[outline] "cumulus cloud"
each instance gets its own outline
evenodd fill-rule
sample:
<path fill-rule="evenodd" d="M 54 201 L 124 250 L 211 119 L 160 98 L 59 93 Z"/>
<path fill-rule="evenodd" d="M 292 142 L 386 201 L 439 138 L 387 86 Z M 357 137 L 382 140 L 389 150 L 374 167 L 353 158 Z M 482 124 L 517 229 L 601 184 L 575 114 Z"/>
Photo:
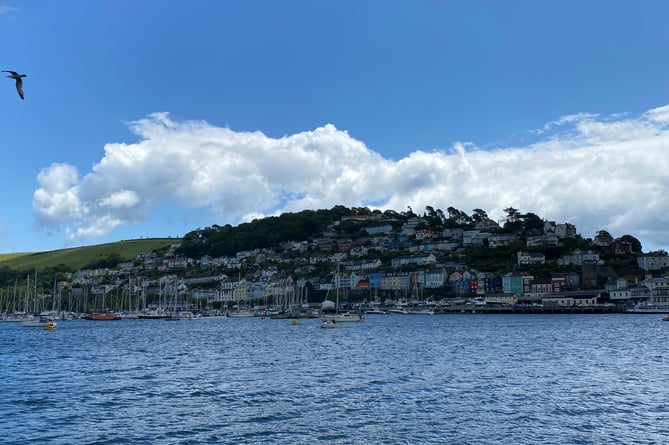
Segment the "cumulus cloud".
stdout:
<path fill-rule="evenodd" d="M 470 142 L 459 142 L 444 150 L 414 152 L 399 160 L 387 159 L 332 124 L 276 139 L 259 132 L 239 132 L 196 121 L 174 122 L 167 113 L 156 113 L 128 125 L 139 140 L 131 144 L 107 143 L 103 158 L 83 177 L 69 164 L 52 164 L 38 175 L 39 188 L 34 192 L 33 209 L 39 226 L 48 230 L 65 230 L 70 241 L 101 236 L 121 225 L 147 220 L 162 203 L 176 202 L 186 209 L 204 207 L 210 209 L 220 225 L 282 212 L 331 207 L 337 204 L 397 209 L 453 206 L 468 212 L 475 208 L 485 209 L 492 218 L 501 218 L 509 205 L 560 222 L 572 222 L 585 237 L 605 228 L 615 235 L 630 234 L 654 245 L 666 245 L 669 211 L 668 190 L 669 106 L 651 110 L 637 117 L 621 115 L 602 117 L 590 114 L 567 116 L 547 125 L 541 130 L 542 140 L 529 146 L 480 149 Z"/>

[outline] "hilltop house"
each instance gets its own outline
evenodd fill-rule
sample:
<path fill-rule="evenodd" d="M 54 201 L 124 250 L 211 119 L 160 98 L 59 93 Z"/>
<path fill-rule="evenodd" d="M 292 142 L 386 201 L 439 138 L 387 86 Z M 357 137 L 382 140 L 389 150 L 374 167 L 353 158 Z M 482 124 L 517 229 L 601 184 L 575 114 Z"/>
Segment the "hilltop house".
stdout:
<path fill-rule="evenodd" d="M 496 235 L 490 235 L 488 238 L 488 245 L 490 248 L 494 248 L 498 247 L 507 246 L 513 241 L 517 239 L 516 235 L 512 234 L 500 234 Z"/>
<path fill-rule="evenodd" d="M 571 265 L 569 264 L 581 266 L 585 263 L 598 264 L 600 260 L 599 254 L 592 251 L 584 252 L 583 253 L 580 249 L 576 249 L 569 254 L 563 256 L 557 260 L 557 265 Z"/>
<path fill-rule="evenodd" d="M 462 235 L 462 243 L 463 247 L 482 246 L 487 239 L 492 235 L 486 232 L 482 232 L 478 230 L 471 230 L 469 231 L 464 231 Z"/>
<path fill-rule="evenodd" d="M 392 225 L 388 224 L 383 224 L 385 225 L 364 228 L 368 235 L 373 236 L 371 235 L 384 234 L 388 234 L 392 233 L 393 229 Z"/>
<path fill-rule="evenodd" d="M 639 267 L 644 270 L 649 271 L 661 270 L 661 269 L 669 267 L 669 256 L 667 252 L 661 251 L 656 252 L 652 252 L 638 256 L 637 261 Z"/>
<path fill-rule="evenodd" d="M 558 239 L 556 235 L 550 234 L 535 236 L 528 236 L 526 239 L 526 247 L 535 247 L 543 245 L 551 245 L 555 246 L 558 245 Z"/>

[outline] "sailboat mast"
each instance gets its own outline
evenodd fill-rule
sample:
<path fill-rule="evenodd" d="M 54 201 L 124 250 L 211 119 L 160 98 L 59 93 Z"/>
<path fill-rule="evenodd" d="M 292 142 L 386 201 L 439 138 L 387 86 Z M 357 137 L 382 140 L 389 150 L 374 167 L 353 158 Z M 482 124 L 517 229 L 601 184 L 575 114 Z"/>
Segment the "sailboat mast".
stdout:
<path fill-rule="evenodd" d="M 340 263 L 337 263 L 336 278 L 335 287 L 336 285 L 336 300 L 335 313 L 339 314 L 338 313 L 339 309 L 339 292 L 340 278 L 339 273 L 340 267 Z"/>

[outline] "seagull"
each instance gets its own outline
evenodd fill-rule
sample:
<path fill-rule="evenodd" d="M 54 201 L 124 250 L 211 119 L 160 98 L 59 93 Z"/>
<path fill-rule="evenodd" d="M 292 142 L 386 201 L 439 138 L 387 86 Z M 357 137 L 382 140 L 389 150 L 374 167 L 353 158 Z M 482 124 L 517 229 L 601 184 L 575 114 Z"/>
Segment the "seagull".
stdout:
<path fill-rule="evenodd" d="M 9 73 L 9 75 L 5 77 L 11 78 L 16 80 L 16 88 L 19 95 L 22 100 L 24 99 L 23 87 L 23 83 L 22 78 L 28 76 L 25 74 L 20 74 L 14 71 L 8 70 L 4 70 L 1 72 L 5 72 Z"/>

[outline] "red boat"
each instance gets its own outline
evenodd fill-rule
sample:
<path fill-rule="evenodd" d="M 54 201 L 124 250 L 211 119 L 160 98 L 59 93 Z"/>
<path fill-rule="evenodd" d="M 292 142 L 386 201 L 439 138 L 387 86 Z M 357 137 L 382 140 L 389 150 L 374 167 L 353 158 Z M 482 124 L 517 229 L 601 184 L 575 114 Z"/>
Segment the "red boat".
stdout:
<path fill-rule="evenodd" d="M 121 320 L 121 316 L 113 313 L 102 313 L 100 314 L 92 314 L 85 317 L 83 318 L 87 320 L 100 321 L 108 321 Z"/>

